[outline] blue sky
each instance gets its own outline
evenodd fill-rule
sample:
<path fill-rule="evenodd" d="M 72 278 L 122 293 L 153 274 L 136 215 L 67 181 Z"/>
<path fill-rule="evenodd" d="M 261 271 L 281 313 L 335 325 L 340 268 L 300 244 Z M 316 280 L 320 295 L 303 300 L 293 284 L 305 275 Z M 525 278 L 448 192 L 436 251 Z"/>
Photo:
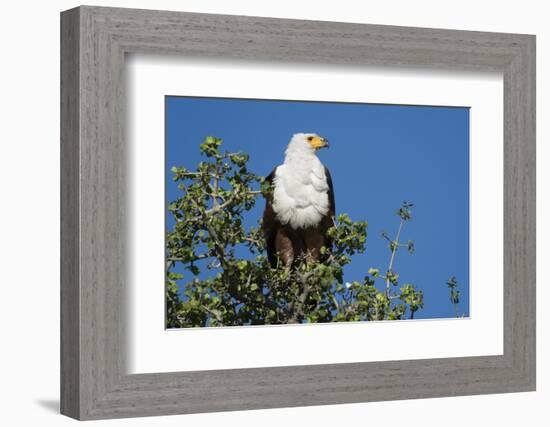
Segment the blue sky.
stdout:
<path fill-rule="evenodd" d="M 441 107 L 369 104 L 176 97 L 167 96 L 166 101 L 166 191 L 168 202 L 177 198 L 178 191 L 171 179 L 171 166 L 184 166 L 193 170 L 201 159 L 198 147 L 207 134 L 223 138 L 223 146 L 230 151 L 246 151 L 250 156 L 249 169 L 257 174 L 267 176 L 273 168 L 283 162 L 285 149 L 293 133 L 313 132 L 330 139 L 330 149 L 318 151 L 319 158 L 330 169 L 333 180 L 337 213 L 348 213 L 353 220 L 367 220 L 369 224 L 366 251 L 356 256 L 345 271 L 345 281 L 362 280 L 369 267 L 387 268 L 390 253 L 385 240 L 379 235 L 386 230 L 393 239 L 399 223 L 396 211 L 404 200 L 414 203 L 412 220 L 406 223 L 401 237 L 401 241 L 414 240 L 416 249 L 412 256 L 403 251 L 397 253 L 394 268 L 400 275 L 400 283 L 411 283 L 424 291 L 424 308 L 415 314 L 415 319 L 455 317 L 445 282 L 452 274 L 457 277 L 461 293 L 460 314 L 469 315 L 469 109 L 465 107 Z M 249 225 L 257 225 L 263 211 L 265 201 L 261 200 L 244 220 Z M 171 219 L 168 215 L 167 223 L 170 228 Z"/>

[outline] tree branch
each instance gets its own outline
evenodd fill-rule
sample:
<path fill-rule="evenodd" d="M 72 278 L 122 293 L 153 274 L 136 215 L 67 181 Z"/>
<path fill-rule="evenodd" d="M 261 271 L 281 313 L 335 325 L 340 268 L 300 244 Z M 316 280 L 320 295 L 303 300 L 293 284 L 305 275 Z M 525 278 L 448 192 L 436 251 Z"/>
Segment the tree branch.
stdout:
<path fill-rule="evenodd" d="M 404 219 L 401 219 L 400 222 L 395 240 L 390 242 L 390 245 L 392 245 L 392 251 L 387 271 L 392 271 L 393 264 L 399 243 L 400 234 L 404 223 Z M 390 297 L 389 296 L 390 288 L 390 284 L 391 282 L 389 278 L 386 278 L 386 296 Z"/>

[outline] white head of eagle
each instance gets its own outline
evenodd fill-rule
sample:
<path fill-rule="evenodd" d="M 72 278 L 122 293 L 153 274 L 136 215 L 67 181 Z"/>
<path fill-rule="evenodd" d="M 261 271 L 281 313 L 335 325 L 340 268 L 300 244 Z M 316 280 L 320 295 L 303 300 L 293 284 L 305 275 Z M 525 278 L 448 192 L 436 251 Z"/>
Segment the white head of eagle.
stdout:
<path fill-rule="evenodd" d="M 263 227 L 267 245 L 268 256 L 273 266 L 280 260 L 286 265 L 292 264 L 298 256 L 306 256 L 311 259 L 319 259 L 322 246 L 330 249 L 331 243 L 326 231 L 332 226 L 335 211 L 332 181 L 329 171 L 321 162 L 316 154 L 318 150 L 328 146 L 328 140 L 314 133 L 296 133 L 292 137 L 285 152 L 284 163 L 276 167 L 267 178 L 273 189 L 272 196 L 267 198 L 263 219 Z"/>

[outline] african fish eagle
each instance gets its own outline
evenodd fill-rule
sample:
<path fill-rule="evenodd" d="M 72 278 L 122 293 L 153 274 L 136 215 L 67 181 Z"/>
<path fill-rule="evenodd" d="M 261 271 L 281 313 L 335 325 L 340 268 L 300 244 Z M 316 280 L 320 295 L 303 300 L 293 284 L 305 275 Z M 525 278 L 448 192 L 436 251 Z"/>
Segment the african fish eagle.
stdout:
<path fill-rule="evenodd" d="M 266 179 L 272 186 L 273 191 L 267 199 L 263 217 L 263 230 L 266 241 L 268 258 L 272 266 L 290 266 L 300 257 L 305 257 L 310 260 L 320 260 L 322 246 L 331 250 L 332 243 L 327 234 L 328 229 L 334 224 L 335 207 L 333 187 L 330 173 L 316 155 L 316 151 L 329 145 L 326 139 L 314 133 L 298 133 L 293 135 L 285 152 L 284 163 L 276 167 Z"/>

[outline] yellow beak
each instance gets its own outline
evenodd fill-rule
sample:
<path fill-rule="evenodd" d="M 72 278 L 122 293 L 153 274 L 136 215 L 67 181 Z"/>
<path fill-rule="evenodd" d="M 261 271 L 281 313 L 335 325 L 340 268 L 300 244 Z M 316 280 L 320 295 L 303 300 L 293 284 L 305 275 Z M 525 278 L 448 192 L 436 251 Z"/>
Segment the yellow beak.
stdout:
<path fill-rule="evenodd" d="M 312 138 L 309 142 L 312 147 L 317 150 L 321 148 L 327 148 L 329 147 L 329 143 L 327 139 L 326 139 L 322 137 L 316 136 Z"/>

